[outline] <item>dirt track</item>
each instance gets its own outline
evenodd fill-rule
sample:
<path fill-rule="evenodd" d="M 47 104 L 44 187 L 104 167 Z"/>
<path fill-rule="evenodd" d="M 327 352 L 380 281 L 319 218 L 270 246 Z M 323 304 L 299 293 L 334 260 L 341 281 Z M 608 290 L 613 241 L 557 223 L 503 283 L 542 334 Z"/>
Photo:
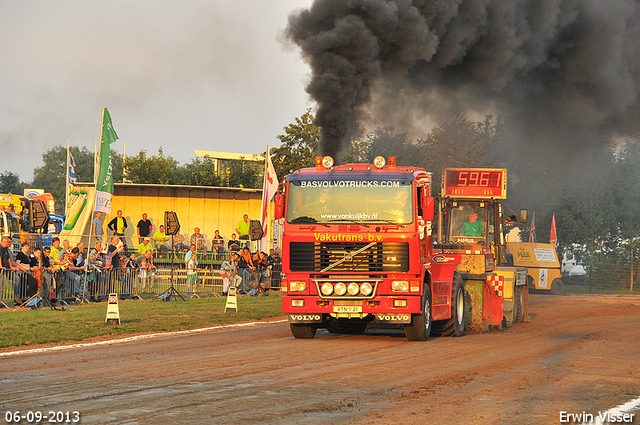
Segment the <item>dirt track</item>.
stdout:
<path fill-rule="evenodd" d="M 285 322 L 244 328 L 220 329 L 197 334 L 162 337 L 127 343 L 44 353 L 0 357 L 0 424 L 7 410 L 34 411 L 80 411 L 83 423 L 155 423 L 386 424 L 390 423 L 513 424 L 558 424 L 560 411 L 596 414 L 640 396 L 640 296 L 559 296 L 532 295 L 530 299 L 531 323 L 518 324 L 505 332 L 496 331 L 457 338 L 434 338 L 426 342 L 408 342 L 400 331 L 373 332 L 360 336 L 333 335 L 321 330 L 313 340 L 294 340 Z M 633 423 L 640 423 L 638 411 Z"/>

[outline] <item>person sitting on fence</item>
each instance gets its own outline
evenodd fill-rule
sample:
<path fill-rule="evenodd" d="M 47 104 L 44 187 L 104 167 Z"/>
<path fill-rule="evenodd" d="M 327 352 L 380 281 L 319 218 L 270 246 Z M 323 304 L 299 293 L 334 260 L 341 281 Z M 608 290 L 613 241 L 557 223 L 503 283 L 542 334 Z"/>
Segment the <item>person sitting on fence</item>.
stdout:
<path fill-rule="evenodd" d="M 206 243 L 206 239 L 202 233 L 200 233 L 200 229 L 197 227 L 194 228 L 194 233 L 191 235 L 190 240 L 190 244 L 195 244 L 196 246 L 197 251 L 202 252 L 206 254 L 207 250 Z"/>
<path fill-rule="evenodd" d="M 85 271 L 85 264 L 84 260 L 77 262 L 79 254 L 79 251 L 77 247 L 72 249 L 71 254 L 65 254 L 69 263 L 66 267 L 64 274 L 69 280 L 73 281 L 73 296 L 77 297 L 81 295 L 80 288 L 81 283 L 85 277 L 76 272 Z"/>
<path fill-rule="evenodd" d="M 158 229 L 154 234 L 152 239 L 155 244 L 155 248 L 159 251 L 164 251 L 164 252 L 168 251 L 172 248 L 169 244 L 169 236 L 167 236 L 164 230 L 164 226 L 160 225 Z"/>
<path fill-rule="evenodd" d="M 231 236 L 231 238 L 228 242 L 228 249 L 230 254 L 234 254 L 240 250 L 240 244 L 239 240 L 236 239 L 236 235 L 234 232 Z"/>
<path fill-rule="evenodd" d="M 232 259 L 228 259 L 224 261 L 221 265 L 220 274 L 223 279 L 223 296 L 228 296 L 228 291 L 230 286 L 239 287 L 243 279 L 237 274 L 237 268 L 236 266 L 238 254 L 234 255 L 235 261 Z"/>
<path fill-rule="evenodd" d="M 174 248 L 179 251 L 182 251 L 187 249 L 186 244 L 185 246 L 184 242 L 186 239 L 186 234 L 178 234 L 174 236 L 172 236 L 173 240 Z"/>
<path fill-rule="evenodd" d="M 225 250 L 225 245 L 224 238 L 220 235 L 219 230 L 215 230 L 213 239 L 212 240 L 212 249 L 216 254 L 217 258 L 221 258 L 224 254 Z"/>
<path fill-rule="evenodd" d="M 149 238 L 142 238 L 142 243 L 139 244 L 137 250 L 139 256 L 144 256 L 144 255 L 147 251 L 151 251 L 154 249 L 153 248 L 149 242 Z"/>

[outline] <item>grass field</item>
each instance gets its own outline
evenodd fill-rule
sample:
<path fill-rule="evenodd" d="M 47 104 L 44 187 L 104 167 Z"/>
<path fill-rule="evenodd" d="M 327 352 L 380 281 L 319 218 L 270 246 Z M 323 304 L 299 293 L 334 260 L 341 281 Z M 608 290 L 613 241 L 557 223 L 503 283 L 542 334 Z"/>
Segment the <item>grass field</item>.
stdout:
<path fill-rule="evenodd" d="M 630 291 L 629 288 L 611 288 L 602 287 L 594 285 L 590 288 L 586 284 L 584 285 L 565 285 L 564 287 L 565 293 L 584 294 L 603 294 L 636 295 L 640 295 L 640 287 L 635 287 L 634 291 Z"/>
<path fill-rule="evenodd" d="M 226 297 L 191 299 L 165 302 L 156 300 L 128 300 L 119 302 L 121 325 L 105 324 L 107 308 L 107 302 L 75 305 L 64 311 L 45 308 L 36 311 L 5 309 L 0 310 L 0 349 L 5 348 L 30 345 L 81 341 L 89 338 L 155 332 L 192 329 L 251 320 L 258 320 L 282 315 L 281 294 L 272 292 L 269 297 L 254 297 L 242 296 L 238 297 L 238 313 L 224 313 Z"/>

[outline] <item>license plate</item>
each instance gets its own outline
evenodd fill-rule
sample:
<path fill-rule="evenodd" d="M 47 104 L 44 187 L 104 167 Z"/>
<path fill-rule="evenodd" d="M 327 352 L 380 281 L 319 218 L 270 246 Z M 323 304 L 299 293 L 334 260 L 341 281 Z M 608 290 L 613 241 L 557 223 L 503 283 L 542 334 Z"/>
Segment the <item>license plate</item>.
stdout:
<path fill-rule="evenodd" d="M 355 306 L 335 306 L 334 304 L 333 311 L 335 313 L 362 313 L 362 307 L 361 305 Z"/>

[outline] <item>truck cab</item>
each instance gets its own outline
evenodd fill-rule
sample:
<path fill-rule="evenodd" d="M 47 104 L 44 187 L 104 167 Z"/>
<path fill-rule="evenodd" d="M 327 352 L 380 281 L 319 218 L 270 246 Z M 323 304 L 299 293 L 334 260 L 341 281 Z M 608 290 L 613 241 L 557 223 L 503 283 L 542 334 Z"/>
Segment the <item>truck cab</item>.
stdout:
<path fill-rule="evenodd" d="M 288 314 L 292 333 L 296 338 L 312 338 L 318 328 L 328 328 L 331 333 L 362 333 L 370 322 L 403 325 L 407 339 L 425 341 L 431 333 L 431 320 L 449 321 L 452 313 L 452 279 L 457 257 L 441 254 L 433 259 L 431 234 L 434 206 L 430 191 L 431 174 L 418 167 L 396 166 L 395 158 L 376 158 L 373 164 L 347 164 L 334 166 L 331 158 L 316 158 L 316 167 L 298 170 L 289 174 L 281 188 L 285 193 L 277 196 L 275 217 L 283 219 L 282 252 L 282 293 L 283 313 Z"/>
<path fill-rule="evenodd" d="M 17 214 L 4 210 L 0 210 L 0 236 L 9 236 L 12 240 L 12 248 L 15 253 L 19 252 L 21 244 L 20 233 L 20 227 L 21 217 Z"/>
<path fill-rule="evenodd" d="M 475 306 L 472 319 L 475 327 L 496 325 L 507 326 L 525 319 L 527 313 L 528 297 L 526 289 L 527 268 L 514 267 L 512 256 L 507 253 L 506 234 L 509 226 L 525 224 L 527 220 L 527 210 L 521 210 L 519 217 L 500 201 L 506 199 L 507 187 L 507 170 L 488 168 L 446 168 L 443 172 L 441 194 L 437 201 L 439 212 L 434 247 L 434 252 L 439 250 L 444 253 L 461 255 L 461 260 L 456 269 L 456 273 L 460 274 L 472 299 L 471 304 Z"/>

